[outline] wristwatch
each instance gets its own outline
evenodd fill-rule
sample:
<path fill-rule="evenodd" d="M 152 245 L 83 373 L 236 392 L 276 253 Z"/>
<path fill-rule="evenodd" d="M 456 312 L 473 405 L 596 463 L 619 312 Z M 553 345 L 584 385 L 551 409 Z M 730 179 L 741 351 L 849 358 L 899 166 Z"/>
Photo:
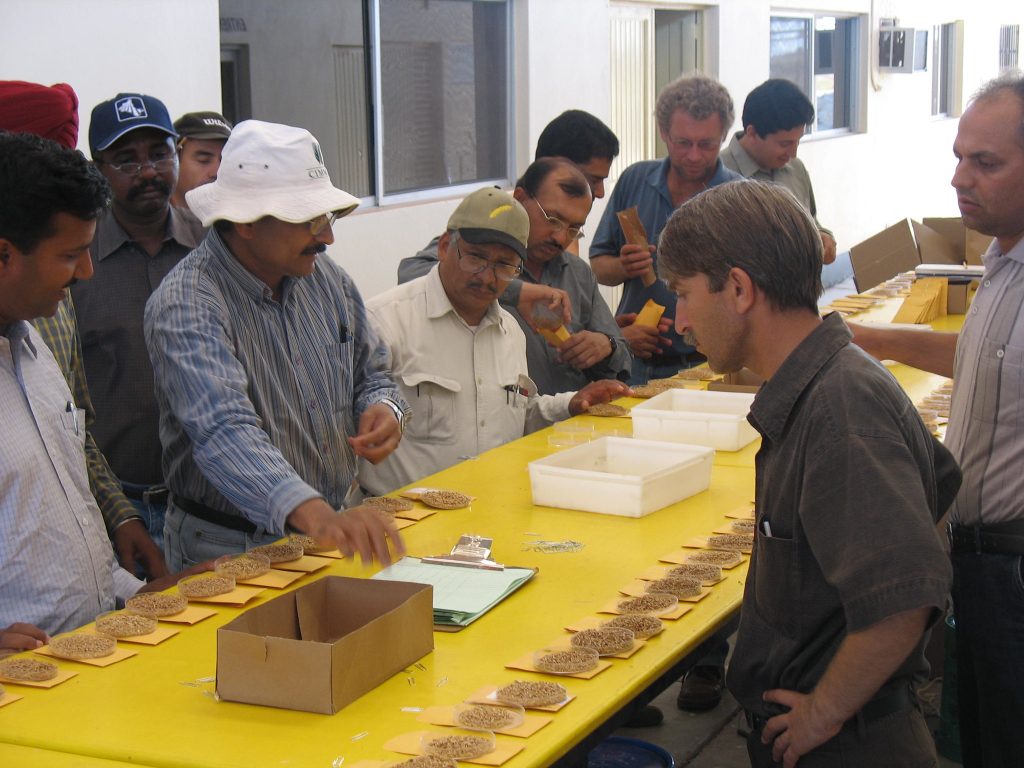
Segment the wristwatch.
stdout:
<path fill-rule="evenodd" d="M 386 405 L 392 409 L 398 422 L 401 434 L 404 434 L 406 420 L 409 414 L 405 411 L 396 403 L 388 398 L 384 398 L 380 402 Z"/>

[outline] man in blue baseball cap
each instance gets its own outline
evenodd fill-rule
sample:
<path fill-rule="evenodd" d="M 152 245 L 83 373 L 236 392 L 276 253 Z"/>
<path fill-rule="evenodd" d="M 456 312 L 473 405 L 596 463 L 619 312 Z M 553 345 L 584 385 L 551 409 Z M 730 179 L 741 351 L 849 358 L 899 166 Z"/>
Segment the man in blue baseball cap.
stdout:
<path fill-rule="evenodd" d="M 91 156 L 113 190 L 112 208 L 99 217 L 91 249 L 95 270 L 94 280 L 77 284 L 72 290 L 82 339 L 83 357 L 96 414 L 94 437 L 158 545 L 162 543 L 163 515 L 166 505 L 158 427 L 159 412 L 154 395 L 152 370 L 143 335 L 143 314 L 146 302 L 166 274 L 201 241 L 204 232 L 198 222 L 182 217 L 169 203 L 177 181 L 176 132 L 166 106 L 156 97 L 135 93 L 121 93 L 93 108 L 88 133 Z"/>

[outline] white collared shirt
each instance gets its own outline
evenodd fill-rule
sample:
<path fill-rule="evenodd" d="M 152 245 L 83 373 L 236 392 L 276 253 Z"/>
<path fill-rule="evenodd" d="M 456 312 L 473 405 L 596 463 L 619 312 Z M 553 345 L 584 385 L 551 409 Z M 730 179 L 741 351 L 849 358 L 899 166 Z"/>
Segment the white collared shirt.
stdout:
<path fill-rule="evenodd" d="M 536 387 L 528 375 L 525 335 L 514 318 L 494 301 L 477 327 L 471 328 L 458 314 L 446 295 L 436 266 L 427 275 L 396 287 L 366 302 L 368 317 L 388 351 L 391 374 L 413 411 L 398 449 L 377 466 L 361 460 L 359 476 L 362 486 L 375 494 L 385 493 L 514 439 L 568 415 L 568 404 L 574 394 L 570 392 L 551 396 L 536 396 Z"/>
<path fill-rule="evenodd" d="M 15 322 L 0 337 L 0 473 L 0 627 L 16 622 L 33 623 L 53 635 L 92 621 L 99 612 L 114 609 L 116 599 L 127 599 L 143 584 L 117 564 L 102 519 L 89 487 L 84 454 L 84 413 L 76 408 L 65 380 L 52 355 L 35 330 L 23 322 Z"/>

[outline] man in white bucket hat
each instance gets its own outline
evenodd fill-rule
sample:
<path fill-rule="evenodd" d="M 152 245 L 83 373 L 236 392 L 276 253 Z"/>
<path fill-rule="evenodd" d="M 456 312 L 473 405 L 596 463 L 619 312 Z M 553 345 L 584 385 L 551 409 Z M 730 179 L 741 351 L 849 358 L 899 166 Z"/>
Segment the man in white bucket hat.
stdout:
<path fill-rule="evenodd" d="M 322 253 L 333 240 L 332 223 L 358 206 L 357 199 L 332 185 L 316 138 L 303 129 L 251 120 L 237 125 L 225 146 L 217 180 L 187 193 L 189 207 L 211 231 L 205 240 L 167 276 L 146 307 L 145 328 L 161 413 L 160 432 L 165 473 L 171 496 L 165 531 L 167 561 L 189 564 L 271 541 L 294 529 L 369 559 L 390 560 L 388 540 L 403 549 L 395 526 L 367 508 L 353 507 L 339 514 L 354 486 L 357 457 L 379 463 L 398 446 L 407 406 L 383 366 L 383 349 L 367 324 L 363 302 L 349 275 Z"/>

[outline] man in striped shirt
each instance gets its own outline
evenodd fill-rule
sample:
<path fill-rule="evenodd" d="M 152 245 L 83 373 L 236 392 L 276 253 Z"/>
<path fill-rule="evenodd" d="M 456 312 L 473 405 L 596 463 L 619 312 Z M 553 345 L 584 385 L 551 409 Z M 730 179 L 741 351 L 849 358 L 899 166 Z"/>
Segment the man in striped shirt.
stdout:
<path fill-rule="evenodd" d="M 238 124 L 226 144 L 218 180 L 191 190 L 185 197 L 191 209 L 212 232 L 164 280 L 146 306 L 145 335 L 154 368 L 165 476 L 172 496 L 167 515 L 166 554 L 172 569 L 230 552 L 237 552 L 296 529 L 368 559 L 390 560 L 388 538 L 402 550 L 394 523 L 361 506 L 346 510 L 355 482 L 357 456 L 378 463 L 397 447 L 407 406 L 384 368 L 384 350 L 367 323 L 363 302 L 349 275 L 322 253 L 333 240 L 332 223 L 358 206 L 358 199 L 332 186 L 318 142 L 307 130 L 257 121 Z"/>
<path fill-rule="evenodd" d="M 963 484 L 950 513 L 950 536 L 954 577 L 953 593 L 956 624 L 960 731 L 964 768 L 1017 766 L 1024 755 L 1024 663 L 1024 474 L 1020 471 L 1024 458 L 1024 270 L 1024 78 L 1019 73 L 994 80 L 982 88 L 962 116 L 953 149 L 957 164 L 952 180 L 965 226 L 995 237 L 984 257 L 985 274 L 959 334 L 883 331 L 858 326 L 855 342 L 880 358 L 889 358 L 946 376 L 954 375 L 954 388 L 946 443 L 963 469 Z"/>

